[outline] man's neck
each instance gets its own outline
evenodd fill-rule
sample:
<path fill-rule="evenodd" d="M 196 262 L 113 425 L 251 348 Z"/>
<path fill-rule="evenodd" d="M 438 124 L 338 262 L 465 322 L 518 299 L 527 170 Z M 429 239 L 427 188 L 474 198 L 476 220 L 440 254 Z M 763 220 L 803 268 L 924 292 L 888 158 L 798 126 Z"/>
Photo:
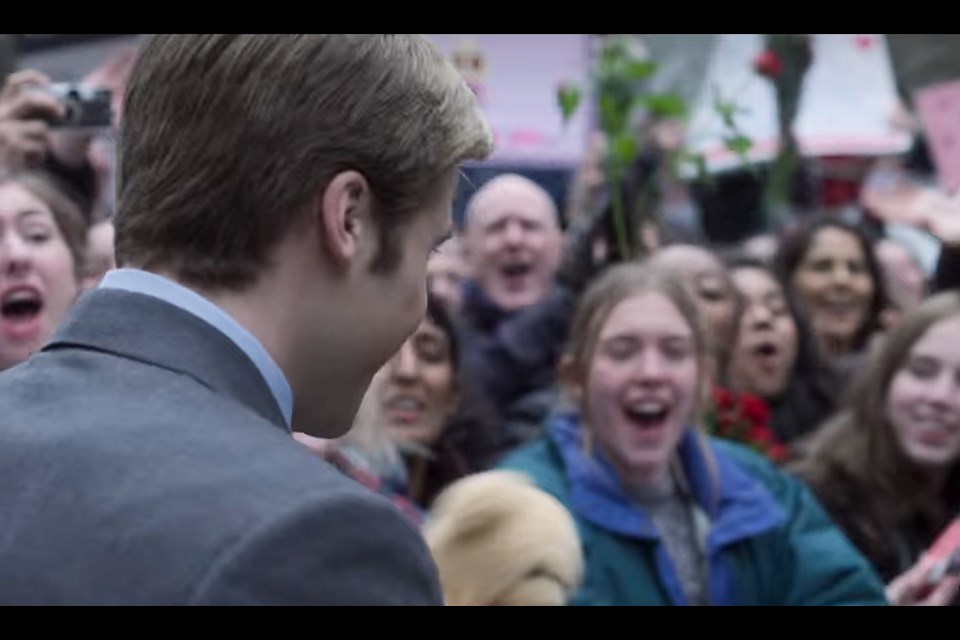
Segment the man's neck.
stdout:
<path fill-rule="evenodd" d="M 214 304 L 255 338 L 280 370 L 293 391 L 295 410 L 299 403 L 295 401 L 299 396 L 297 362 L 294 356 L 296 352 L 293 345 L 296 341 L 297 329 L 290 312 L 292 302 L 283 287 L 270 287 L 267 278 L 262 278 L 250 286 L 240 291 L 216 290 L 197 286 L 181 279 L 168 271 L 157 271 L 156 274 L 192 291 Z"/>
<path fill-rule="evenodd" d="M 343 345 L 336 344 L 338 331 L 320 331 L 323 319 L 313 318 L 313 327 L 306 331 L 302 327 L 301 315 L 296 311 L 304 305 L 303 295 L 308 289 L 298 285 L 297 274 L 275 274 L 263 279 L 241 293 L 222 292 L 218 293 L 200 292 L 232 316 L 258 339 L 283 372 L 293 391 L 294 401 L 293 430 L 324 438 L 338 436 L 351 425 L 369 381 L 351 368 L 349 359 L 336 355 Z M 336 296 L 331 292 L 329 307 L 336 308 Z M 315 400 L 319 394 L 324 398 L 322 403 Z"/>

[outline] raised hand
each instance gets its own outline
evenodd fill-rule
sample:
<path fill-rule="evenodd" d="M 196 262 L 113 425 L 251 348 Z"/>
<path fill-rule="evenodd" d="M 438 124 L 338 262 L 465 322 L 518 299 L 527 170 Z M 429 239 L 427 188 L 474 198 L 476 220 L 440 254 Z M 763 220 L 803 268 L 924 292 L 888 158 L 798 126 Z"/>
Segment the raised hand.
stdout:
<path fill-rule="evenodd" d="M 51 148 L 51 131 L 49 123 L 63 116 L 63 107 L 57 99 L 41 90 L 51 82 L 45 75 L 36 71 L 28 70 L 15 73 L 8 77 L 0 93 L 0 167 L 10 171 L 20 171 L 38 166 Z"/>
<path fill-rule="evenodd" d="M 949 247 L 960 247 L 960 194 L 950 196 L 938 190 L 912 185 L 902 185 L 892 189 L 866 189 L 863 195 L 862 202 L 875 216 L 886 222 L 895 222 L 913 225 L 928 232 Z"/>
<path fill-rule="evenodd" d="M 936 561 L 925 556 L 916 565 L 894 580 L 887 588 L 887 598 L 892 605 L 899 606 L 948 606 L 955 600 L 960 590 L 960 577 L 946 576 L 937 584 L 932 586 L 927 583 L 936 565 Z"/>

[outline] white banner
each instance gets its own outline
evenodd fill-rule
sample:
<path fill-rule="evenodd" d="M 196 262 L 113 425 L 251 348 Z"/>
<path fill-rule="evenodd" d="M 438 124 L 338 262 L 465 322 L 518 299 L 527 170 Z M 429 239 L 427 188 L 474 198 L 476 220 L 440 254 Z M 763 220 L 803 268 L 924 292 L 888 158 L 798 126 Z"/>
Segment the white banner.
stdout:
<path fill-rule="evenodd" d="M 795 131 L 803 153 L 808 156 L 880 156 L 907 152 L 912 143 L 912 136 L 896 126 L 894 119 L 899 103 L 885 36 L 876 34 L 816 34 L 812 36 L 813 63 L 806 77 Z M 721 171 L 741 166 L 742 160 L 724 147 L 723 138 L 728 132 L 714 107 L 717 88 L 723 101 L 732 101 L 745 110 L 737 116 L 737 125 L 754 144 L 748 158 L 755 162 L 769 161 L 776 155 L 779 140 L 774 89 L 770 82 L 754 70 L 754 61 L 763 48 L 763 37 L 758 34 L 723 34 L 718 39 L 700 95 L 693 108 L 688 140 L 691 149 L 704 154 L 710 171 Z"/>

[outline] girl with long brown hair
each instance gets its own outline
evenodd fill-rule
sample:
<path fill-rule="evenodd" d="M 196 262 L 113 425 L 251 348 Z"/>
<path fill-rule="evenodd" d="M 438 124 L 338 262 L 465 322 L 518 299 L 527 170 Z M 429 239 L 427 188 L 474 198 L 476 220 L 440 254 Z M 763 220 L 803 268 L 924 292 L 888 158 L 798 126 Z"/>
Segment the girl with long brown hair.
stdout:
<path fill-rule="evenodd" d="M 887 581 L 894 581 L 924 559 L 924 553 L 943 529 L 960 511 L 960 293 L 946 293 L 930 299 L 888 334 L 852 388 L 846 406 L 809 444 L 808 457 L 798 465 L 798 470 L 842 528 Z M 956 594 L 957 580 L 942 582 L 941 589 L 921 600 L 928 604 L 947 604 Z M 907 597 L 901 604 L 921 603 Z"/>

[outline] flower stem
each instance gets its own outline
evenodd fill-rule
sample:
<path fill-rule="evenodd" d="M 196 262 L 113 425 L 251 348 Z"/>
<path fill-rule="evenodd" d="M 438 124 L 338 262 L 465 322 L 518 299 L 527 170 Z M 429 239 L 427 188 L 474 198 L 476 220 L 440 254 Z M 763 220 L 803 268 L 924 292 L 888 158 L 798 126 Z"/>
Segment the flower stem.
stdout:
<path fill-rule="evenodd" d="M 618 164 L 614 162 L 610 172 L 611 176 L 613 216 L 614 225 L 618 247 L 622 260 L 626 261 L 632 259 L 631 243 L 629 241 L 623 190 L 621 182 L 623 172 Z"/>

